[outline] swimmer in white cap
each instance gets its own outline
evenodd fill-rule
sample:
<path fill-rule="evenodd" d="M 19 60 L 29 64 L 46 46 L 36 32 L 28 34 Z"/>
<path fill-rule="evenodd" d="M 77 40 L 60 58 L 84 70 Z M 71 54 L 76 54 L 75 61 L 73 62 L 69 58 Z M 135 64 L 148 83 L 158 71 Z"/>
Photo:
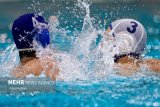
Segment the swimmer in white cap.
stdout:
<path fill-rule="evenodd" d="M 108 28 L 105 36 L 109 36 L 115 41 L 117 41 L 121 43 L 122 44 L 115 44 L 115 47 L 118 47 L 118 53 L 116 53 L 114 57 L 114 61 L 116 64 L 116 68 L 121 69 L 122 73 L 121 71 L 120 74 L 125 75 L 130 75 L 134 73 L 139 69 L 142 64 L 151 70 L 156 72 L 160 72 L 160 60 L 154 59 L 143 59 L 142 61 L 141 55 L 143 52 L 145 48 L 147 40 L 147 34 L 145 29 L 141 23 L 135 20 L 131 19 L 121 19 L 116 21 L 112 22 Z"/>
<path fill-rule="evenodd" d="M 26 75 L 32 74 L 35 76 L 39 76 L 42 72 L 43 71 L 45 72 L 46 76 L 51 78 L 52 80 L 56 80 L 56 78 L 59 73 L 59 69 L 57 66 L 56 62 L 52 59 L 45 55 L 43 55 L 43 58 L 40 58 L 36 56 L 36 49 L 33 47 L 35 39 L 36 41 L 36 42 L 44 48 L 48 47 L 50 45 L 50 41 L 49 28 L 48 24 L 42 16 L 36 14 L 30 13 L 27 14 L 25 14 L 19 17 L 14 21 L 12 29 L 12 33 L 14 41 L 19 52 L 20 63 L 21 64 L 16 67 L 13 70 L 11 74 L 16 77 L 22 78 L 28 76 Z M 57 17 L 53 16 L 49 18 L 53 23 L 56 18 Z"/>

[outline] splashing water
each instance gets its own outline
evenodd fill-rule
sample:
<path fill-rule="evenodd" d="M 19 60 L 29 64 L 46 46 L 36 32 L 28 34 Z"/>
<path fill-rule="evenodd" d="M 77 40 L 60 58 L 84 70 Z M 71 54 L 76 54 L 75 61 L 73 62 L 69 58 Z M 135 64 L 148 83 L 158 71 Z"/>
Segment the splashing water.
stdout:
<path fill-rule="evenodd" d="M 77 5 L 80 9 L 85 10 L 86 14 L 83 21 L 83 24 L 81 32 L 77 30 L 73 31 L 73 36 L 68 36 L 68 30 L 64 29 L 65 28 L 60 27 L 58 19 L 54 21 L 49 22 L 50 26 L 50 30 L 52 45 L 51 43 L 52 48 L 43 49 L 42 47 L 37 48 L 37 54 L 40 59 L 46 52 L 50 57 L 58 63 L 58 66 L 60 70 L 60 75 L 58 76 L 58 80 L 69 81 L 82 80 L 103 79 L 108 77 L 108 75 L 114 74 L 117 72 L 114 68 L 114 61 L 113 56 L 120 51 L 116 48 L 112 48 L 114 47 L 114 42 L 110 39 L 106 37 L 103 30 L 97 28 L 93 26 L 94 20 L 95 19 L 90 17 L 90 4 L 83 2 L 79 0 L 78 1 Z M 0 75 L 4 75 L 5 74 L 9 75 L 9 71 L 11 71 L 13 67 L 19 63 L 18 54 L 17 50 L 15 50 L 15 45 L 12 45 L 7 48 L 1 55 L 1 65 L 3 69 L 2 71 L 6 71 Z M 96 41 L 98 37 L 99 34 L 102 37 L 104 37 L 101 41 L 97 47 Z M 59 46 L 59 45 L 55 43 L 57 38 L 62 42 L 63 46 Z M 69 52 L 62 51 L 58 51 L 59 47 L 62 50 L 67 50 L 67 45 L 70 49 Z M 9 60 L 12 59 L 12 61 Z"/>
<path fill-rule="evenodd" d="M 15 48 L 17 47 L 14 45 L 10 45 L 12 46 L 8 46 L 5 51 L 2 52 L 0 56 L 0 64 L 1 72 L 0 73 L 1 73 L 0 77 L 7 77 L 5 76 L 9 77 L 8 76 L 10 77 L 10 72 L 19 62 L 18 56 L 18 52 Z"/>
<path fill-rule="evenodd" d="M 93 79 L 99 77 L 99 78 L 106 77 L 110 68 L 111 68 L 111 62 L 111 61 L 107 59 L 109 58 L 112 60 L 112 64 L 113 63 L 113 59 L 112 56 L 108 56 L 109 55 L 107 51 L 103 56 L 100 51 L 101 48 L 99 46 L 99 49 L 96 49 L 96 46 L 92 46 L 96 41 L 97 35 L 99 34 L 103 36 L 103 32 L 104 31 L 95 29 L 92 23 L 93 23 L 93 19 L 90 16 L 90 10 L 89 8 L 90 6 L 91 5 L 84 2 L 78 1 L 78 5 L 79 7 L 84 9 L 84 7 L 86 11 L 86 15 L 83 22 L 82 30 L 78 36 L 79 37 L 74 40 L 76 41 L 72 41 L 73 43 L 73 47 L 69 54 L 66 54 L 62 56 L 60 54 L 56 54 L 59 56 L 59 55 L 63 58 L 61 58 L 62 63 L 60 64 L 59 65 L 60 68 L 64 68 L 64 72 L 62 69 L 61 72 L 63 76 L 64 80 L 69 80 L 68 78 L 70 77 L 70 81 L 71 80 L 75 80 L 75 75 L 74 71 L 76 71 L 77 75 L 81 73 L 80 78 L 76 78 L 81 80 L 86 79 Z M 67 74 L 66 75 L 65 77 L 63 73 L 63 72 Z M 99 58 L 100 54 L 101 54 L 101 59 Z M 56 31 L 55 29 L 53 32 Z M 93 47 L 93 49 L 90 48 Z M 108 57 L 106 57 L 107 54 Z M 68 75 L 70 75 L 70 76 L 66 76 Z M 65 59 L 64 57 L 65 55 Z M 107 69 L 106 67 L 107 65 Z M 109 65 L 110 67 L 108 67 Z"/>
<path fill-rule="evenodd" d="M 77 2 L 76 5 L 81 13 L 85 14 L 82 26 L 80 31 L 76 29 L 72 32 L 69 31 L 62 27 L 57 19 L 55 24 L 55 22 L 50 22 L 51 48 L 44 49 L 41 47 L 36 48 L 37 50 L 37 56 L 41 59 L 42 56 L 45 55 L 56 61 L 60 70 L 60 73 L 57 79 L 56 88 L 56 92 L 52 93 L 46 94 L 48 92 L 42 93 L 34 96 L 32 92 L 30 96 L 20 95 L 21 96 L 14 95 L 16 96 L 5 95 L 0 97 L 0 104 L 8 103 L 6 105 L 22 106 L 26 105 L 31 106 L 31 105 L 36 106 L 64 106 L 64 104 L 73 107 L 79 105 L 83 107 L 86 106 L 136 106 L 143 106 L 152 107 L 150 106 L 158 107 L 160 104 L 159 102 L 160 98 L 160 79 L 160 75 L 155 74 L 150 72 L 142 67 L 139 73 L 130 77 L 126 77 L 117 75 L 114 74 L 117 72 L 114 68 L 114 61 L 113 56 L 120 50 L 113 45 L 117 42 L 113 41 L 108 37 L 104 34 L 104 30 L 97 27 L 94 23 L 95 18 L 91 18 L 90 11 L 90 4 L 78 0 L 78 4 Z M 10 76 L 10 72 L 15 66 L 19 64 L 18 52 L 16 49 L 15 45 L 10 45 L 6 50 L 1 53 L 0 58 L 0 77 L 5 77 Z M 98 35 L 99 36 L 103 37 L 98 45 L 97 41 Z M 73 11 L 76 17 L 82 17 L 77 15 L 74 8 Z M 43 14 L 39 8 L 38 13 L 40 10 L 40 14 Z M 60 17 L 61 13 L 57 16 Z M 44 77 L 44 74 L 40 75 Z"/>

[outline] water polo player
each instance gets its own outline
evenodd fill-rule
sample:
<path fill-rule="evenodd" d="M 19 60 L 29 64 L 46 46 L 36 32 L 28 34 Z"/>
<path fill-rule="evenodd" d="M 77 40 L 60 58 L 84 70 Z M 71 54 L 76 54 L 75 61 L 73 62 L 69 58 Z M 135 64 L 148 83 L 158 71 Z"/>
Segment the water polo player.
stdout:
<path fill-rule="evenodd" d="M 151 70 L 155 71 L 160 72 L 160 60 L 154 59 L 143 59 L 142 61 L 141 55 L 143 52 L 145 48 L 147 40 L 147 34 L 145 29 L 141 23 L 135 20 L 131 19 L 121 19 L 116 21 L 115 21 L 112 23 L 110 25 L 107 30 L 107 34 L 109 34 L 105 36 L 110 36 L 114 41 L 118 41 L 117 42 L 114 47 L 118 47 L 118 53 L 115 54 L 114 58 L 114 62 L 121 67 L 118 68 L 122 68 L 122 72 L 123 71 L 130 71 L 128 72 L 124 72 L 121 74 L 125 75 L 129 75 L 134 72 L 138 70 L 139 69 L 141 65 L 145 65 L 147 67 Z M 131 70 L 133 70 L 133 72 L 130 72 Z M 127 69 L 128 67 L 128 70 Z"/>
<path fill-rule="evenodd" d="M 56 66 L 56 62 L 54 61 L 50 58 L 44 55 L 44 57 L 42 58 L 40 58 L 44 60 L 40 60 L 36 55 L 36 51 L 34 47 L 34 43 L 35 41 L 44 48 L 48 47 L 50 45 L 50 41 L 49 28 L 48 24 L 42 16 L 36 14 L 31 13 L 25 14 L 19 17 L 14 21 L 12 29 L 12 33 L 14 41 L 19 52 L 20 61 L 20 65 L 16 67 L 15 68 L 11 74 L 17 77 L 25 77 L 29 74 L 32 74 L 36 76 L 39 76 L 42 72 L 43 70 L 45 73 L 47 77 L 48 75 L 51 79 L 55 80 L 59 72 L 59 70 Z M 52 72 L 53 71 L 55 72 Z"/>

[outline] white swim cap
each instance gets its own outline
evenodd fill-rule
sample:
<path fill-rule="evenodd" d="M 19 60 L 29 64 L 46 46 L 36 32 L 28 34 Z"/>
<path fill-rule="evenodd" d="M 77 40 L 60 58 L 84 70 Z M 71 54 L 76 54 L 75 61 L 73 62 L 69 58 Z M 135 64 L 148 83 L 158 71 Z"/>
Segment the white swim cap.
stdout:
<path fill-rule="evenodd" d="M 110 29 L 109 34 L 110 35 L 116 38 L 117 41 L 121 41 L 122 44 L 118 44 L 116 45 L 121 45 L 120 52 L 119 54 L 130 54 L 128 53 L 142 54 L 145 48 L 147 40 L 147 34 L 145 29 L 141 23 L 135 20 L 131 19 L 122 19 L 115 21 L 111 23 L 108 29 Z"/>

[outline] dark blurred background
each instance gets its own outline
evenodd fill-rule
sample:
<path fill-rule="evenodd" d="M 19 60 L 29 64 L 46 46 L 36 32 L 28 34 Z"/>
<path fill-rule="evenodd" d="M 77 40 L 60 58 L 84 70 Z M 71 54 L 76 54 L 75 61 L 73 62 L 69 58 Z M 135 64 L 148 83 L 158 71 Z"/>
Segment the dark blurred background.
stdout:
<path fill-rule="evenodd" d="M 13 42 L 12 40 L 11 29 L 14 19 L 23 14 L 28 12 L 41 13 L 47 20 L 50 15 L 54 15 L 58 16 L 60 22 L 60 26 L 67 29 L 72 31 L 74 30 L 81 29 L 83 23 L 83 19 L 86 13 L 85 10 L 76 6 L 77 2 L 77 0 L 0 0 L 0 51 L 4 50 L 7 46 Z M 89 14 L 96 19 L 95 20 L 94 24 L 99 26 L 101 28 L 107 28 L 110 22 L 120 18 L 132 18 L 137 20 L 141 22 L 145 27 L 147 31 L 148 35 L 148 43 L 147 48 L 157 52 L 160 52 L 160 0 L 87 0 L 87 2 L 91 4 L 90 9 L 91 13 Z"/>

